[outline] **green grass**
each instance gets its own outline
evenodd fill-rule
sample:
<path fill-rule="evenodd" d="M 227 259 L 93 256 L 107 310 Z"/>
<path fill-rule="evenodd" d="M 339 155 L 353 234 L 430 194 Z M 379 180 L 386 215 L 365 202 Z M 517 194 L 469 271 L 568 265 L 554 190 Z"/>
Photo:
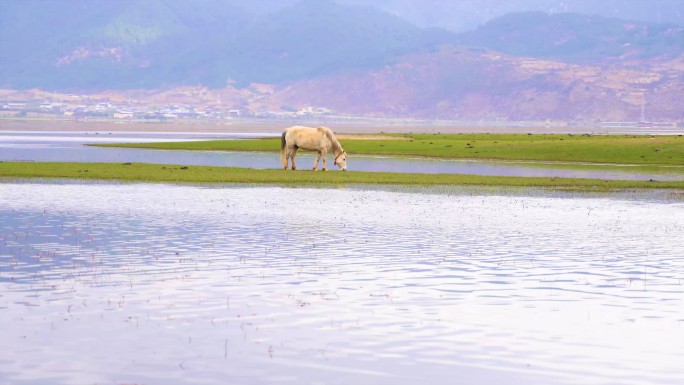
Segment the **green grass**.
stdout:
<path fill-rule="evenodd" d="M 57 178 L 148 182 L 203 183 L 237 183 L 283 185 L 311 185 L 331 187 L 340 187 L 363 184 L 376 185 L 416 185 L 421 186 L 456 185 L 501 186 L 544 187 L 588 191 L 603 191 L 658 188 L 663 189 L 684 189 L 684 181 L 666 182 L 628 181 L 555 178 L 507 177 L 443 174 L 415 174 L 393 173 L 347 172 L 334 171 L 324 172 L 302 171 L 290 171 L 271 169 L 254 169 L 223 167 L 144 164 L 94 163 L 42 163 L 20 162 L 0 162 L 0 179 Z"/>
<path fill-rule="evenodd" d="M 547 162 L 569 162 L 646 165 L 677 165 L 684 166 L 684 136 L 604 136 L 497 134 L 388 134 L 398 140 L 362 140 L 354 139 L 340 140 L 353 161 L 354 154 L 411 156 L 464 159 L 521 160 Z M 277 152 L 280 148 L 280 138 L 265 139 L 162 143 L 124 144 L 109 144 L 100 146 L 178 150 L 257 151 Z"/>

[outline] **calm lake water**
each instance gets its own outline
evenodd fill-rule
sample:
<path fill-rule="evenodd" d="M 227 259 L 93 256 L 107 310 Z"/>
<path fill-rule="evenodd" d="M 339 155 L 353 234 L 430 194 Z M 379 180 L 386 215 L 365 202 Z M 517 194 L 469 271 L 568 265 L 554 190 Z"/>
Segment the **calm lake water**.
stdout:
<path fill-rule="evenodd" d="M 2 183 L 0 195 L 0 384 L 253 384 L 272 383 L 295 384 L 684 384 L 684 241 L 684 201 L 665 197 L 593 196 L 487 190 L 435 191 L 377 190 L 127 184 Z"/>
<path fill-rule="evenodd" d="M 147 133 L 119 132 L 107 133 L 59 132 L 32 132 L 0 131 L 0 161 L 79 162 L 133 162 L 146 163 L 244 167 L 257 168 L 280 168 L 279 154 L 270 153 L 209 151 L 166 151 L 143 149 L 110 148 L 90 147 L 85 144 L 182 141 L 278 136 L 277 133 L 248 134 L 182 133 Z M 535 162 L 510 162 L 479 160 L 445 160 L 418 158 L 361 156 L 352 154 L 349 162 L 350 170 L 384 172 L 442 173 L 509 176 L 586 178 L 629 180 L 684 180 L 684 167 L 668 167 L 648 172 L 627 166 L 589 166 L 561 164 L 547 164 Z M 297 162 L 300 169 L 312 168 L 314 160 L 312 153 L 302 152 L 298 153 Z M 334 170 L 333 159 L 329 157 L 329 168 Z"/>

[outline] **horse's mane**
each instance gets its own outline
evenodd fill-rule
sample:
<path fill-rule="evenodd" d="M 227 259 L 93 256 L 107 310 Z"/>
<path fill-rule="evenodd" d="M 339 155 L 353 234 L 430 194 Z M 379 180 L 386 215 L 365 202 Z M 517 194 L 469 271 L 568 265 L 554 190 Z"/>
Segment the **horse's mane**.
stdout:
<path fill-rule="evenodd" d="M 341 144 L 339 142 L 335 136 L 333 131 L 330 129 L 326 127 L 322 126 L 318 127 L 318 128 L 323 130 L 331 142 L 333 147 L 333 150 L 343 151 Z"/>

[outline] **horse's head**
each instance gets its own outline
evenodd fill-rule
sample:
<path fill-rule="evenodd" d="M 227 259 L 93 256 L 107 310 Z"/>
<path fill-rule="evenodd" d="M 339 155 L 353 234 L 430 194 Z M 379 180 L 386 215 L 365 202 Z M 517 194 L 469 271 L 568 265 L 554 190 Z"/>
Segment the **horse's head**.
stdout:
<path fill-rule="evenodd" d="M 340 170 L 345 171 L 346 171 L 347 165 L 346 167 L 347 159 L 347 155 L 346 151 L 343 151 L 335 157 L 335 161 L 334 164 L 339 167 Z"/>

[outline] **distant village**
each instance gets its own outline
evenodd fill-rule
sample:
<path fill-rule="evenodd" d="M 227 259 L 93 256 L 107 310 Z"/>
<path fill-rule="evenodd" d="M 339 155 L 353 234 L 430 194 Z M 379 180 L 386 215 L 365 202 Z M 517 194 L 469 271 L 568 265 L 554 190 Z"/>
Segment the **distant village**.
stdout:
<path fill-rule="evenodd" d="M 256 112 L 238 108 L 221 108 L 209 106 L 202 107 L 185 104 L 143 105 L 135 103 L 121 103 L 97 101 L 76 103 L 47 101 L 38 102 L 34 101 L 22 102 L 0 100 L 0 117 L 7 118 L 60 118 L 77 120 L 100 119 L 130 121 L 164 121 L 184 119 L 215 120 L 229 120 L 239 118 L 299 118 L 309 116 L 333 115 L 333 111 L 329 108 L 308 106 L 298 109 L 292 108 L 285 111 L 277 111 L 265 110 Z"/>
<path fill-rule="evenodd" d="M 235 120 L 263 119 L 290 120 L 324 119 L 329 120 L 353 120 L 374 119 L 355 116 L 338 114 L 330 108 L 309 106 L 297 108 L 285 105 L 278 110 L 265 109 L 256 111 L 247 108 L 227 107 L 225 103 L 199 103 L 195 105 L 184 103 L 148 103 L 135 100 L 127 100 L 123 97 L 109 99 L 82 95 L 60 94 L 55 98 L 34 96 L 23 100 L 2 100 L 3 96 L 0 92 L 0 119 L 55 119 L 89 121 L 153 122 L 196 121 L 229 122 Z M 443 123 L 476 125 L 485 123 L 491 126 L 521 127 L 525 126 L 590 127 L 613 129 L 643 128 L 678 129 L 684 128 L 684 121 L 651 121 L 646 118 L 644 106 L 642 106 L 641 119 L 637 121 L 606 121 L 589 119 L 585 120 L 553 121 L 549 119 L 542 121 L 513 121 L 506 119 L 497 119 L 466 121 L 453 121 L 425 120 L 435 124 Z M 403 122 L 417 120 L 408 118 L 379 118 L 386 122 Z"/>

